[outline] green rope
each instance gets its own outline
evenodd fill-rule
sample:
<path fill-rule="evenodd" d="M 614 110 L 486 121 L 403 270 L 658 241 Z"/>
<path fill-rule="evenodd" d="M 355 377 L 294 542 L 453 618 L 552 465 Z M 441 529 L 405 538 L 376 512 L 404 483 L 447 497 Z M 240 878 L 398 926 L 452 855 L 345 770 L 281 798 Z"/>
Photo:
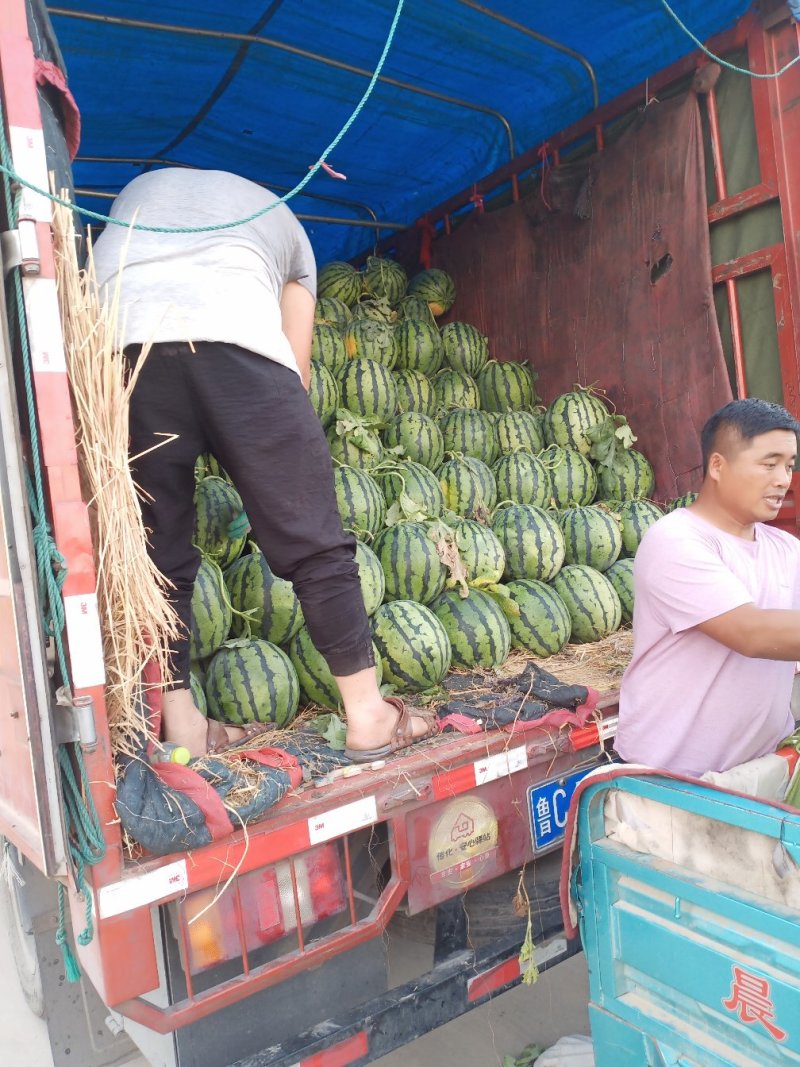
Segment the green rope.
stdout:
<path fill-rule="evenodd" d="M 318 171 L 352 126 L 370 97 L 382 70 L 392 44 L 405 0 L 399 0 L 384 47 L 374 72 L 362 97 L 340 131 L 301 181 L 292 189 L 274 202 L 246 217 L 234 221 L 197 227 L 162 227 L 127 222 L 78 206 L 73 202 L 59 197 L 35 185 L 18 175 L 4 151 L 0 169 L 9 179 L 45 197 L 55 203 L 68 208 L 89 219 L 144 232 L 171 234 L 186 234 L 212 232 L 234 228 L 253 221 L 299 194 Z"/>
<path fill-rule="evenodd" d="M 692 32 L 684 23 L 666 0 L 661 0 L 662 5 L 679 27 L 704 54 L 719 65 L 733 72 L 745 75 L 755 79 L 775 79 L 779 77 L 800 61 L 800 54 L 788 62 L 777 72 L 765 73 L 754 72 L 746 68 L 742 68 L 712 53 Z"/>

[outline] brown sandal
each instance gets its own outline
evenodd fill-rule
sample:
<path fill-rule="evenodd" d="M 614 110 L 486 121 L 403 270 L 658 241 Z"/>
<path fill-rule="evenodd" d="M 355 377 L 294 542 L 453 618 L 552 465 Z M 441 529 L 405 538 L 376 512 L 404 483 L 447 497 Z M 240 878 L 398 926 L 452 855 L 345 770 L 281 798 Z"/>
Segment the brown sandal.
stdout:
<path fill-rule="evenodd" d="M 216 720 L 209 718 L 208 722 L 207 743 L 207 755 L 220 755 L 226 751 L 244 746 L 251 747 L 251 743 L 254 739 L 262 737 L 275 729 L 275 725 L 271 723 L 246 723 L 236 727 L 244 730 L 244 736 L 235 741 L 230 741 L 224 724 Z M 212 738 L 212 732 L 216 736 Z"/>
<path fill-rule="evenodd" d="M 439 732 L 439 726 L 435 714 L 427 709 L 407 708 L 403 700 L 398 697 L 388 696 L 385 701 L 397 708 L 399 715 L 392 734 L 391 741 L 386 745 L 372 749 L 357 749 L 345 748 L 343 755 L 353 763 L 368 763 L 386 758 L 402 750 L 427 739 Z M 411 717 L 421 718 L 429 725 L 425 734 L 414 736 Z"/>

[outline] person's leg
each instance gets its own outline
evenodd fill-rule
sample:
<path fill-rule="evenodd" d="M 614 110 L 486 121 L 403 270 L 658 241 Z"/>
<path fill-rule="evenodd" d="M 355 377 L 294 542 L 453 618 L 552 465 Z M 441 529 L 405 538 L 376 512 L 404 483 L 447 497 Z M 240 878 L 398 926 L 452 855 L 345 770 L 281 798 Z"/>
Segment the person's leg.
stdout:
<path fill-rule="evenodd" d="M 275 573 L 293 582 L 313 641 L 327 661 L 341 692 L 347 723 L 347 740 L 350 750 L 371 749 L 390 743 L 398 720 L 398 708 L 382 699 L 375 671 L 370 626 L 365 612 L 354 554 L 355 538 L 343 531 L 336 502 L 331 461 L 325 436 L 297 373 L 232 345 L 198 345 L 198 357 L 205 362 L 195 364 L 194 394 L 209 437 L 209 447 L 232 478 L 242 496 L 255 538 Z M 422 737 L 430 733 L 430 720 L 413 714 L 410 721 L 411 735 Z"/>

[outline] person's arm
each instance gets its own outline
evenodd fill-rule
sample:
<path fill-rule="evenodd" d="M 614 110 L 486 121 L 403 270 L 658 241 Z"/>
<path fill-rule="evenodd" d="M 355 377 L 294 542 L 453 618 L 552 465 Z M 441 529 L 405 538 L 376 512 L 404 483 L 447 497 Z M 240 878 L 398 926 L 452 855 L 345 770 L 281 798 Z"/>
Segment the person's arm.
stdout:
<path fill-rule="evenodd" d="M 790 661 L 800 659 L 800 611 L 769 609 L 760 609 L 750 602 L 697 625 L 699 631 L 734 651 L 749 658 Z"/>
<path fill-rule="evenodd" d="M 288 339 L 299 368 L 304 387 L 308 390 L 310 381 L 311 348 L 314 322 L 315 300 L 311 293 L 300 282 L 290 281 L 283 286 L 280 302 L 283 332 Z"/>

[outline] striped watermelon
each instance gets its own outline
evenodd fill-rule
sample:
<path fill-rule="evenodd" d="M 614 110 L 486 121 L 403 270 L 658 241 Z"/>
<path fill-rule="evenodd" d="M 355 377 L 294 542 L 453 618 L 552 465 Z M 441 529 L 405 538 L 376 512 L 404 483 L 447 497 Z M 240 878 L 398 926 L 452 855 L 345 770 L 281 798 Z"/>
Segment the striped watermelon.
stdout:
<path fill-rule="evenodd" d="M 194 474 L 196 483 L 200 481 L 205 477 L 212 476 L 221 478 L 233 484 L 230 478 L 221 466 L 216 458 L 210 453 L 206 452 L 198 456 L 195 462 Z"/>
<path fill-rule="evenodd" d="M 633 618 L 634 596 L 634 590 L 633 571 L 634 563 L 632 558 L 624 558 L 616 561 L 605 573 L 618 595 L 621 605 L 623 623 L 631 624 Z"/>
<path fill-rule="evenodd" d="M 407 291 L 409 295 L 419 297 L 425 300 L 434 316 L 439 316 L 447 312 L 452 306 L 455 300 L 456 292 L 454 281 L 444 270 L 433 268 L 417 273 L 409 282 Z"/>
<path fill-rule="evenodd" d="M 338 509 L 345 529 L 351 531 L 360 539 L 371 539 L 383 527 L 386 511 L 385 499 L 378 485 L 366 471 L 348 466 L 340 466 L 334 469 L 334 485 Z"/>
<path fill-rule="evenodd" d="M 616 457 L 614 469 L 604 466 L 599 467 L 599 483 L 603 498 L 625 500 L 651 497 L 655 486 L 655 478 L 652 466 L 641 452 L 629 448 Z"/>
<path fill-rule="evenodd" d="M 620 599 L 610 581 L 600 572 L 588 566 L 568 565 L 563 567 L 551 584 L 564 602 L 572 620 L 571 640 L 576 643 L 590 642 L 602 639 L 617 630 L 621 624 L 622 614 Z"/>
<path fill-rule="evenodd" d="M 373 551 L 364 542 L 358 541 L 356 545 L 355 561 L 358 568 L 362 594 L 367 615 L 371 617 L 383 601 L 385 593 L 385 576 L 379 560 Z"/>
<path fill-rule="evenodd" d="M 511 411 L 509 412 L 495 413 L 495 429 L 500 454 L 504 455 L 519 450 L 523 450 L 535 455 L 543 449 L 545 445 L 541 419 L 532 413 L 524 411 Z"/>
<path fill-rule="evenodd" d="M 335 464 L 341 464 L 358 468 L 362 470 L 368 470 L 378 465 L 383 460 L 383 449 L 378 432 L 366 426 L 362 426 L 340 433 L 337 422 L 329 427 L 326 432 L 330 453 Z"/>
<path fill-rule="evenodd" d="M 576 450 L 552 445 L 541 453 L 539 458 L 548 470 L 550 475 L 553 493 L 553 500 L 557 508 L 566 508 L 589 505 L 594 500 L 598 487 L 597 476 L 593 467 L 589 460 Z"/>
<path fill-rule="evenodd" d="M 403 493 L 413 505 L 415 510 L 428 518 L 438 518 L 444 510 L 444 498 L 442 488 L 435 474 L 424 465 L 411 461 L 403 461 L 376 473 L 375 478 L 383 493 L 388 507 L 400 501 L 401 516 L 404 511 L 401 500 Z"/>
<path fill-rule="evenodd" d="M 338 375 L 347 363 L 347 354 L 343 337 L 338 328 L 327 324 L 318 324 L 313 327 L 311 353 L 312 360 L 324 366 L 334 375 Z"/>
<path fill-rule="evenodd" d="M 559 572 L 565 557 L 565 546 L 563 534 L 555 518 L 544 510 L 528 505 L 513 505 L 499 509 L 493 516 L 491 526 L 504 550 L 506 558 L 505 576 L 510 579 L 532 579 L 548 581 Z"/>
<path fill-rule="evenodd" d="M 605 422 L 609 415 L 608 409 L 601 399 L 587 390 L 578 389 L 561 395 L 552 402 L 545 415 L 543 425 L 546 444 L 572 448 L 587 456 L 590 452 L 592 444 L 588 434 L 591 429 Z"/>
<path fill-rule="evenodd" d="M 385 300 L 391 305 L 397 304 L 405 294 L 408 281 L 406 273 L 402 266 L 395 261 L 371 255 L 367 259 L 363 274 L 363 286 L 364 292 Z"/>
<path fill-rule="evenodd" d="M 544 582 L 533 580 L 516 580 L 508 583 L 506 587 L 512 600 L 520 610 L 519 616 L 508 615 L 513 647 L 524 649 L 539 657 L 545 657 L 558 654 L 569 640 L 572 626 L 571 618 L 564 603 L 552 587 Z"/>
<path fill-rule="evenodd" d="M 231 606 L 234 613 L 230 632 L 236 637 L 247 636 L 259 637 L 278 645 L 285 644 L 303 624 L 303 616 L 299 601 L 291 583 L 275 575 L 260 550 L 242 557 L 227 569 L 224 576 Z"/>
<path fill-rule="evenodd" d="M 356 303 L 362 291 L 362 277 L 350 263 L 335 261 L 329 263 L 322 267 L 317 276 L 317 294 L 318 298 L 329 297 L 337 298 L 350 307 Z"/>
<path fill-rule="evenodd" d="M 438 408 L 445 411 L 456 408 L 480 408 L 480 398 L 477 385 L 473 379 L 462 372 L 450 370 L 442 370 L 433 379 L 433 386 Z"/>
<path fill-rule="evenodd" d="M 468 597 L 464 598 L 455 590 L 443 592 L 431 605 L 431 609 L 442 624 L 450 639 L 453 665 L 470 669 L 478 667 L 491 668 L 501 665 L 508 656 L 511 644 L 511 633 L 508 621 L 502 609 L 490 595 L 478 589 L 471 589 Z"/>
<path fill-rule="evenodd" d="M 328 426 L 332 420 L 339 405 L 339 389 L 336 379 L 329 369 L 318 361 L 312 359 L 310 369 L 310 381 L 308 393 L 311 404 L 324 427 Z"/>
<path fill-rule="evenodd" d="M 564 561 L 568 564 L 580 564 L 587 565 L 601 571 L 607 570 L 618 558 L 622 549 L 623 536 L 620 523 L 616 516 L 606 509 L 593 506 L 570 508 L 562 512 L 559 517 L 561 527 L 564 534 L 566 552 Z"/>
<path fill-rule="evenodd" d="M 476 379 L 480 400 L 480 405 L 484 410 L 500 412 L 530 409 L 536 401 L 536 397 L 529 366 L 514 361 L 500 362 L 491 359 L 483 368 Z"/>
<path fill-rule="evenodd" d="M 698 494 L 694 492 L 690 492 L 672 500 L 665 508 L 665 512 L 669 512 L 682 507 L 688 507 L 696 501 Z"/>
<path fill-rule="evenodd" d="M 484 487 L 480 473 L 464 458 L 456 458 L 446 461 L 435 471 L 443 491 L 446 509 L 464 517 L 481 517 L 487 513 L 488 507 L 484 499 Z"/>
<path fill-rule="evenodd" d="M 239 534 L 230 535 L 231 524 L 239 520 L 244 510 L 241 498 L 235 488 L 224 478 L 209 475 L 195 485 L 194 496 L 195 513 L 193 542 L 204 555 L 216 561 L 223 568 L 228 566 L 242 553 L 247 537 L 247 530 Z"/>
<path fill-rule="evenodd" d="M 435 469 L 442 464 L 444 453 L 444 443 L 440 428 L 431 417 L 415 411 L 410 411 L 395 416 L 387 425 L 383 434 L 383 442 L 386 449 L 402 448 L 404 457 L 431 469 Z"/>
<path fill-rule="evenodd" d="M 466 581 L 471 585 L 479 587 L 497 584 L 501 581 L 505 568 L 505 554 L 499 540 L 489 527 L 477 521 L 465 519 L 454 525 L 455 543 L 466 573 Z M 453 581 L 449 578 L 448 585 Z"/>
<path fill-rule="evenodd" d="M 397 307 L 398 317 L 400 321 L 407 320 L 413 320 L 435 326 L 435 318 L 427 302 L 419 296 L 413 296 L 406 295 L 399 303 Z"/>
<path fill-rule="evenodd" d="M 420 604 L 427 604 L 443 590 L 447 576 L 447 570 L 439 557 L 436 547 L 425 524 L 421 522 L 402 521 L 378 534 L 373 547 L 383 569 L 386 581 L 385 597 L 387 601 L 400 600 L 412 600 Z"/>
<path fill-rule="evenodd" d="M 452 651 L 446 630 L 430 609 L 407 599 L 381 605 L 373 618 L 373 638 L 383 666 L 383 679 L 399 689 L 417 692 L 428 690 L 440 684 L 450 666 Z"/>
<path fill-rule="evenodd" d="M 622 554 L 630 557 L 634 556 L 647 529 L 663 516 L 663 512 L 657 505 L 649 500 L 625 500 L 614 508 L 618 515 L 621 522 L 622 532 Z"/>
<path fill-rule="evenodd" d="M 551 479 L 548 470 L 540 460 L 529 452 L 519 450 L 502 456 L 494 465 L 493 470 L 496 479 L 498 500 L 502 502 L 510 501 L 515 503 L 532 505 L 541 508 L 546 508 L 549 504 L 552 493 Z"/>
<path fill-rule="evenodd" d="M 465 373 L 474 378 L 488 361 L 488 338 L 472 325 L 461 322 L 451 322 L 442 328 L 441 336 L 444 358 L 451 369 Z"/>
<path fill-rule="evenodd" d="M 391 324 L 368 318 L 359 318 L 349 323 L 344 332 L 344 346 L 347 357 L 351 359 L 366 358 L 376 361 L 390 370 L 394 367 L 397 357 L 397 347 L 395 327 Z"/>
<path fill-rule="evenodd" d="M 335 680 L 325 659 L 313 643 L 307 627 L 303 626 L 287 645 L 287 653 L 297 676 L 303 703 L 317 704 L 332 710 L 337 710 L 341 705 L 341 694 Z M 373 644 L 377 678 L 379 685 L 382 680 L 382 664 Z"/>
<path fill-rule="evenodd" d="M 497 485 L 493 472 L 486 462 L 474 456 L 467 455 L 462 458 L 473 470 L 478 476 L 480 482 L 482 503 L 482 511 L 487 513 L 492 511 L 497 503 Z"/>
<path fill-rule="evenodd" d="M 474 408 L 467 407 L 452 409 L 438 419 L 438 423 L 442 436 L 445 451 L 475 457 L 490 465 L 497 454 L 497 440 L 492 420 L 484 413 Z"/>
<path fill-rule="evenodd" d="M 351 309 L 342 301 L 333 297 L 324 297 L 316 301 L 314 321 L 318 324 L 331 326 L 342 332 L 352 318 Z"/>
<path fill-rule="evenodd" d="M 296 673 L 287 655 L 274 644 L 260 639 L 230 641 L 216 653 L 209 666 L 206 688 L 209 716 L 232 725 L 240 725 L 254 722 L 273 723 L 281 727 L 287 726 L 296 715 L 299 701 L 299 685 Z"/>
<path fill-rule="evenodd" d="M 354 305 L 352 311 L 353 321 L 360 319 L 370 319 L 379 323 L 391 325 L 395 323 L 397 314 L 385 299 L 368 296 L 364 296 Z"/>
<path fill-rule="evenodd" d="M 426 376 L 418 371 L 395 370 L 394 375 L 397 388 L 398 406 L 398 411 L 403 412 L 415 411 L 430 416 L 435 415 L 437 408 L 437 402 L 433 386 Z"/>
<path fill-rule="evenodd" d="M 351 359 L 339 375 L 339 386 L 342 405 L 351 411 L 366 418 L 375 418 L 382 422 L 387 421 L 395 415 L 397 404 L 397 395 L 396 386 L 392 373 L 386 366 L 367 357 Z"/>
<path fill-rule="evenodd" d="M 442 366 L 443 354 L 441 338 L 436 326 L 419 320 L 404 319 L 395 329 L 397 355 L 396 366 L 398 370 L 416 370 L 427 376 L 435 374 Z"/>
<path fill-rule="evenodd" d="M 208 711 L 207 700 L 202 678 L 193 669 L 190 673 L 190 690 L 195 707 L 200 711 L 203 716 L 208 716 Z"/>

